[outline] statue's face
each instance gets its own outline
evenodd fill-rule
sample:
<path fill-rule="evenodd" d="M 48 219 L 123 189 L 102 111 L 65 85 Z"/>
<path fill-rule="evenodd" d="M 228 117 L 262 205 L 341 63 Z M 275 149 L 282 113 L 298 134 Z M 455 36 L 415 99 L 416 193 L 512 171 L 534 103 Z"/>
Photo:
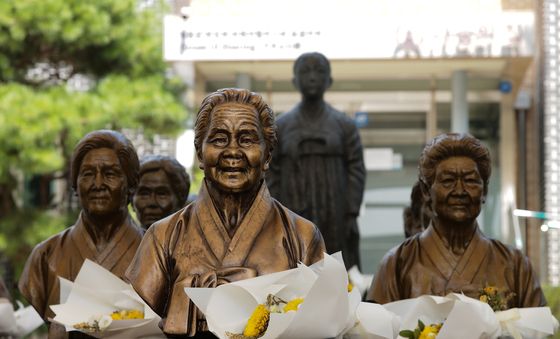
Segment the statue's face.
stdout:
<path fill-rule="evenodd" d="M 437 165 L 434 182 L 430 189 L 433 211 L 435 211 L 435 217 L 444 222 L 466 223 L 474 221 L 481 211 L 484 184 L 475 161 L 468 157 L 459 156 L 461 157 L 451 157 L 442 161 Z"/>
<path fill-rule="evenodd" d="M 126 208 L 128 199 L 127 179 L 116 154 L 112 149 L 106 148 L 100 148 L 89 151 L 84 157 L 80 166 L 77 181 L 77 188 L 78 194 L 82 207 L 87 214 L 94 215 L 104 216 L 116 213 Z"/>
<path fill-rule="evenodd" d="M 133 205 L 142 226 L 146 228 L 153 223 L 167 216 L 176 211 L 180 208 L 179 201 L 172 188 L 167 175 L 162 169 L 155 171 L 150 171 L 145 173 L 141 176 L 137 190 L 133 198 Z"/>
<path fill-rule="evenodd" d="M 332 81 L 328 67 L 322 59 L 313 57 L 307 57 L 304 61 L 299 64 L 295 71 L 295 76 L 294 83 L 305 98 L 313 98 L 322 96 L 330 85 Z"/>
<path fill-rule="evenodd" d="M 212 113 L 208 131 L 202 144 L 202 149 L 199 158 L 206 177 L 216 188 L 229 193 L 237 193 L 256 188 L 268 167 L 270 159 L 270 153 L 267 149 L 256 111 L 251 106 L 234 103 L 226 103 L 217 106 Z"/>

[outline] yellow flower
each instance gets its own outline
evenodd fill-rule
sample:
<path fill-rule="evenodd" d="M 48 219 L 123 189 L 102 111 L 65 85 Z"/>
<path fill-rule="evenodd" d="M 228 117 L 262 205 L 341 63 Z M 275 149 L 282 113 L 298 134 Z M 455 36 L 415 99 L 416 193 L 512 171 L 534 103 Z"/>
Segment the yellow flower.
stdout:
<path fill-rule="evenodd" d="M 487 286 L 485 287 L 484 288 L 484 293 L 488 294 L 490 296 L 496 295 L 497 293 L 497 288 L 493 286 Z"/>
<path fill-rule="evenodd" d="M 284 312 L 293 311 L 297 311 L 299 307 L 300 304 L 303 303 L 304 299 L 302 298 L 295 298 L 287 303 L 284 307 L 283 310 Z"/>
<path fill-rule="evenodd" d="M 353 287 L 354 287 L 352 283 L 349 282 L 347 286 L 347 290 L 349 294 L 353 289 Z"/>
<path fill-rule="evenodd" d="M 122 310 L 120 311 L 115 311 L 111 314 L 111 318 L 114 320 L 119 320 L 138 319 L 144 319 L 144 314 L 142 311 L 136 310 Z"/>
<path fill-rule="evenodd" d="M 111 314 L 111 318 L 114 320 L 122 320 L 123 318 L 122 319 L 122 315 L 119 311 L 115 311 Z"/>
<path fill-rule="evenodd" d="M 259 304 L 255 309 L 250 317 L 244 330 L 243 335 L 247 337 L 259 337 L 263 335 L 267 328 L 269 320 L 270 314 L 267 308 L 263 304 Z"/>
<path fill-rule="evenodd" d="M 488 297 L 485 295 L 481 295 L 479 298 L 480 301 L 486 303 L 488 303 Z"/>
<path fill-rule="evenodd" d="M 419 339 L 435 339 L 440 330 L 442 326 L 442 324 L 430 324 L 432 325 L 425 326 L 423 331 L 420 334 Z"/>
<path fill-rule="evenodd" d="M 142 311 L 136 310 L 129 310 L 126 315 L 126 319 L 144 319 L 144 314 Z"/>

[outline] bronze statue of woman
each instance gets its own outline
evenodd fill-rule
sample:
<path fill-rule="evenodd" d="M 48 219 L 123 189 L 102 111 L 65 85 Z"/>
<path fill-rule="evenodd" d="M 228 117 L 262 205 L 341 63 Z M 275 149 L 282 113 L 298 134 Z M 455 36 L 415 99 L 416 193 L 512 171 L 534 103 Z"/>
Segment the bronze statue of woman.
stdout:
<path fill-rule="evenodd" d="M 142 230 L 134 224 L 128 212 L 127 206 L 138 183 L 139 162 L 135 149 L 130 141 L 119 132 L 108 130 L 100 130 L 89 133 L 80 140 L 74 150 L 71 164 L 71 180 L 73 189 L 77 193 L 82 209 L 77 221 L 73 226 L 36 245 L 26 263 L 19 281 L 19 288 L 22 294 L 44 319 L 49 325 L 49 338 L 65 338 L 66 333 L 63 327 L 49 324 L 47 319 L 55 316 L 49 306 L 60 303 L 58 276 L 73 282 L 86 258 L 99 264 L 120 278 L 124 278 L 124 274 L 136 251 L 142 237 Z"/>
<path fill-rule="evenodd" d="M 184 287 L 212 287 L 269 273 L 295 268 L 299 262 L 310 264 L 322 259 L 325 248 L 321 234 L 314 224 L 290 211 L 270 196 L 264 177 L 271 159 L 271 153 L 276 144 L 276 134 L 273 112 L 259 95 L 244 89 L 229 88 L 217 91 L 207 96 L 202 103 L 195 124 L 195 147 L 200 166 L 205 175 L 203 184 L 197 198 L 189 205 L 168 217 L 150 226 L 126 275 L 136 291 L 162 318 L 163 331 L 170 336 L 206 338 L 214 336 L 209 331 L 204 317 L 184 292 Z"/>
<path fill-rule="evenodd" d="M 138 187 L 133 197 L 132 202 L 135 212 L 142 227 L 146 229 L 153 223 L 177 211 L 187 203 L 190 187 L 190 179 L 184 167 L 174 158 L 169 156 L 155 155 L 150 155 L 142 158 L 140 164 L 140 178 Z"/>
<path fill-rule="evenodd" d="M 416 297 L 426 294 L 443 296 L 451 292 L 460 293 L 478 299 L 480 290 L 487 286 L 492 286 L 505 293 L 515 295 L 509 301 L 508 307 L 529 307 L 544 306 L 546 302 L 537 277 L 527 257 L 520 251 L 497 240 L 486 237 L 479 228 L 476 219 L 486 198 L 491 168 L 489 151 L 479 140 L 467 134 L 444 134 L 436 137 L 425 146 L 419 161 L 419 179 L 424 202 L 429 209 L 431 222 L 427 229 L 409 238 L 386 254 L 368 292 L 367 300 L 382 304 L 398 300 Z"/>

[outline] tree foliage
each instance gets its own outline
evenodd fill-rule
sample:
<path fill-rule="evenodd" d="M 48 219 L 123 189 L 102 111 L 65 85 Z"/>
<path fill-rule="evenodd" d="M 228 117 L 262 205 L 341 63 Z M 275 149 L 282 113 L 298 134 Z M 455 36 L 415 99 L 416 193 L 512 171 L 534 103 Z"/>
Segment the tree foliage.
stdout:
<path fill-rule="evenodd" d="M 0 2 L 0 160 L 0 184 L 8 184 L 13 181 L 13 171 L 20 171 L 28 175 L 50 173 L 64 169 L 73 146 L 86 132 L 101 128 L 143 128 L 147 134 L 177 132 L 186 116 L 177 95 L 177 89 L 165 75 L 166 66 L 162 58 L 161 43 L 161 16 L 164 4 L 158 2 L 149 9 L 142 9 L 137 0 L 100 0 L 92 1 L 70 0 L 23 0 Z M 68 82 L 80 77 L 92 83 L 86 91 L 72 89 Z"/>
<path fill-rule="evenodd" d="M 165 66 L 161 56 L 161 24 L 160 19 L 163 4 L 157 4 L 148 10 L 141 10 L 137 0 L 97 0 L 93 1 L 71 0 L 20 0 L 18 1 L 0 1 L 0 81 L 29 82 L 26 76 L 29 69 L 34 67 L 39 63 L 46 63 L 58 69 L 71 66 L 70 72 L 60 72 L 59 76 L 63 81 L 75 74 L 89 74 L 99 77 L 115 73 L 136 76 L 158 73 L 163 70 Z"/>
<path fill-rule="evenodd" d="M 69 224 L 76 211 L 68 211 L 69 215 L 45 211 L 29 210 L 30 206 L 15 204 L 14 193 L 20 189 L 17 178 L 30 178 L 39 174 L 48 180 L 67 177 L 71 152 L 78 140 L 90 131 L 103 128 L 118 129 L 141 129 L 149 136 L 156 134 L 174 134 L 182 128 L 187 116 L 180 99 L 182 84 L 166 75 L 167 67 L 162 57 L 162 16 L 165 10 L 164 0 L 97 0 L 93 1 L 73 0 L 20 0 L 16 1 L 0 1 L 0 254 L 14 259 L 17 273 L 22 254 L 17 249 L 26 249 Z"/>

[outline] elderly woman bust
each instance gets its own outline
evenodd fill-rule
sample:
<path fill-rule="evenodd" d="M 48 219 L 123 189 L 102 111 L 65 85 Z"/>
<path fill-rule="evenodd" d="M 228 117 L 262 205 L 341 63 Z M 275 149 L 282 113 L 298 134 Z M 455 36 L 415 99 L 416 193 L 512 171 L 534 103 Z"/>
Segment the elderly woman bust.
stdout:
<path fill-rule="evenodd" d="M 445 134 L 436 137 L 425 146 L 419 161 L 419 179 L 424 200 L 430 211 L 431 223 L 425 231 L 407 239 L 400 245 L 390 251 L 384 258 L 367 295 L 367 300 L 382 303 L 420 296 L 425 294 L 442 296 L 452 292 L 462 293 L 478 299 L 479 290 L 489 285 L 514 294 L 507 307 L 525 307 L 542 306 L 546 303 L 537 277 L 528 259 L 523 253 L 496 240 L 487 238 L 480 230 L 476 221 L 486 197 L 491 169 L 489 151 L 478 139 L 466 134 Z"/>
<path fill-rule="evenodd" d="M 154 222 L 159 220 L 177 211 L 186 204 L 190 188 L 190 179 L 184 167 L 174 157 L 159 155 L 150 155 L 142 158 L 140 165 L 140 180 L 132 201 L 134 209 L 142 227 L 146 229 Z"/>
<path fill-rule="evenodd" d="M 153 224 L 147 231 L 126 275 L 137 292 L 162 318 L 164 332 L 169 335 L 206 337 L 207 326 L 203 316 L 185 294 L 184 287 L 210 287 L 296 267 L 299 261 L 309 265 L 321 259 L 325 248 L 322 237 L 315 225 L 290 211 L 270 196 L 264 178 L 276 140 L 274 118 L 272 111 L 259 95 L 243 89 L 224 89 L 213 93 L 205 98 L 198 113 L 195 125 L 195 147 L 200 165 L 204 172 L 204 182 L 196 199 L 190 204 L 167 218 Z"/>
<path fill-rule="evenodd" d="M 59 277 L 74 281 L 85 259 L 89 259 L 99 264 L 120 278 L 124 278 L 124 274 L 137 249 L 142 237 L 142 232 L 133 222 L 127 207 L 131 197 L 138 183 L 138 175 L 139 163 L 136 151 L 131 142 L 119 132 L 108 130 L 99 130 L 89 133 L 80 140 L 73 152 L 71 167 L 72 186 L 78 196 L 82 209 L 80 215 L 74 225 L 36 245 L 26 263 L 19 281 L 19 288 L 22 294 L 45 320 L 55 315 L 49 306 L 60 302 L 59 291 Z M 49 325 L 49 338 L 67 337 L 63 327 Z"/>

